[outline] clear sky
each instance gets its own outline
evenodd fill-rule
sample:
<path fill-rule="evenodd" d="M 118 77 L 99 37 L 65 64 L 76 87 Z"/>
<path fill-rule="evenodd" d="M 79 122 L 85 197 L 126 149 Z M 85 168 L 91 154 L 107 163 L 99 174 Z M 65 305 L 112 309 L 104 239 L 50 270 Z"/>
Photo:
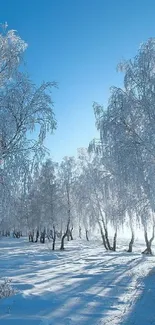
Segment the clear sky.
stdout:
<path fill-rule="evenodd" d="M 148 38 L 155 36 L 155 0 L 0 0 L 0 22 L 7 22 L 10 29 L 16 29 L 22 38 L 27 42 L 29 46 L 26 52 L 25 59 L 27 63 L 27 69 L 33 81 L 39 83 L 44 80 L 57 81 L 59 85 L 59 89 L 53 91 L 53 100 L 56 104 L 54 109 L 58 123 L 58 128 L 53 136 L 48 136 L 46 142 L 46 146 L 50 149 L 53 159 L 59 160 L 66 155 L 75 155 L 78 147 L 87 147 L 90 140 L 97 136 L 97 132 L 95 128 L 95 121 L 92 108 L 93 100 L 106 105 L 109 94 L 109 87 L 112 85 L 120 85 L 122 81 L 122 76 L 116 72 L 116 65 L 123 58 L 128 58 L 132 57 L 136 54 L 139 44 Z"/>

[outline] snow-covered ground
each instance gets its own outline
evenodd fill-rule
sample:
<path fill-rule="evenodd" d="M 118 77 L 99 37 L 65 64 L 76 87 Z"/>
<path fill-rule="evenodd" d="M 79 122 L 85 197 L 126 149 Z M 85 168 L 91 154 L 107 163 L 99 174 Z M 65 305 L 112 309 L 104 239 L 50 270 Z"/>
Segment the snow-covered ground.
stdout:
<path fill-rule="evenodd" d="M 52 252 L 49 246 L 45 245 L 28 243 L 26 239 L 0 239 L 0 277 L 10 277 L 14 286 L 18 289 L 18 293 L 14 296 L 9 298 L 0 300 L 0 325 L 103 325 L 107 324 L 112 325 L 120 324 L 149 325 L 155 324 L 155 257 L 143 256 L 140 252 L 144 248 L 141 243 L 137 243 L 133 254 L 126 253 L 123 249 L 118 252 L 105 252 L 101 244 L 94 241 L 88 243 L 84 241 L 73 241 L 68 243 L 64 252 L 57 251 Z"/>

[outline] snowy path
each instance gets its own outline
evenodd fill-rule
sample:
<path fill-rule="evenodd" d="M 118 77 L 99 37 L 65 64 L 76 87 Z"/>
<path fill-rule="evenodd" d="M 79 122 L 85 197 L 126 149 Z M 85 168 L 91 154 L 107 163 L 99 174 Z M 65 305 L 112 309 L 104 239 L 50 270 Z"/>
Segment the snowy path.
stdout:
<path fill-rule="evenodd" d="M 12 282 L 19 292 L 16 296 L 6 299 L 0 300 L 0 325 L 104 325 L 109 324 L 114 325 L 118 324 L 131 325 L 155 325 L 155 270 L 153 274 L 153 267 L 155 267 L 155 257 L 142 256 L 136 247 L 137 253 L 129 254 L 125 252 L 112 252 L 106 253 L 103 248 L 99 243 L 93 243 L 79 242 L 75 241 L 68 243 L 67 248 L 64 252 L 57 251 L 53 253 L 49 250 L 47 246 L 27 243 L 24 239 L 16 240 L 0 240 L 0 277 L 8 277 L 12 279 Z"/>

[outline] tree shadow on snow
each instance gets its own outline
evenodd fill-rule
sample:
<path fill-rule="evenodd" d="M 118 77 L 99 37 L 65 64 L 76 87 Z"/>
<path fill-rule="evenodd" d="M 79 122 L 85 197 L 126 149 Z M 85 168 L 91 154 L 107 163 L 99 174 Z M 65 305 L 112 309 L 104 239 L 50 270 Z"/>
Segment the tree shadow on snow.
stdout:
<path fill-rule="evenodd" d="M 132 268 L 134 268 L 144 261 L 140 258 L 121 265 L 115 263 L 111 269 L 106 272 L 101 268 L 96 270 L 96 274 L 91 266 L 92 274 L 80 274 L 72 275 L 71 278 L 76 280 L 78 280 L 72 283 L 68 283 L 64 284 L 64 288 L 57 291 L 57 295 L 52 299 L 52 305 L 41 313 L 50 319 L 49 325 L 63 324 L 84 325 L 92 325 L 96 324 L 111 314 L 111 312 L 117 312 L 119 306 L 125 303 L 119 298 L 128 293 L 129 289 L 127 285 L 131 283 L 133 275 Z"/>
<path fill-rule="evenodd" d="M 23 323 L 23 314 L 27 319 L 27 324 L 31 325 L 93 325 L 101 323 L 106 325 L 106 319 L 111 315 L 118 316 L 119 309 L 125 310 L 126 306 L 124 299 L 131 291 L 131 287 L 135 273 L 135 269 L 146 261 L 141 255 L 136 254 L 131 256 L 127 253 L 105 253 L 102 257 L 101 252 L 95 255 L 89 255 L 87 251 L 79 259 L 79 255 L 75 256 L 73 261 L 73 254 L 68 256 L 68 252 L 56 253 L 57 265 L 55 265 L 55 260 L 51 258 L 47 251 L 45 256 L 39 253 L 35 252 L 35 246 L 34 246 L 35 261 L 32 254 L 27 256 L 25 261 L 18 264 L 16 272 L 20 271 L 21 277 L 17 280 L 20 280 L 19 289 L 27 289 L 25 294 L 20 294 L 16 297 L 14 297 L 9 314 L 4 306 L 0 304 L 0 321 L 4 325 L 17 325 L 19 320 Z M 149 324 L 155 324 L 155 316 L 151 313 L 155 304 L 155 274 L 150 274 L 144 281 L 141 296 L 136 302 L 127 318 L 120 324 L 125 325 L 149 325 L 145 314 L 147 309 L 153 322 Z M 137 315 L 137 323 L 132 322 L 132 315 Z M 143 307 L 138 303 L 142 298 Z M 78 263 L 82 260 L 82 264 L 78 266 Z M 154 287 L 152 290 L 152 284 L 154 280 Z M 26 286 L 29 279 L 29 287 Z M 34 285 L 34 291 L 30 288 Z"/>
<path fill-rule="evenodd" d="M 136 297 L 132 307 L 131 307 L 129 312 L 127 316 L 125 318 L 120 324 L 121 325 L 154 325 L 155 323 L 155 268 L 153 268 L 149 273 L 143 280 L 139 289 L 140 289 L 141 294 Z"/>

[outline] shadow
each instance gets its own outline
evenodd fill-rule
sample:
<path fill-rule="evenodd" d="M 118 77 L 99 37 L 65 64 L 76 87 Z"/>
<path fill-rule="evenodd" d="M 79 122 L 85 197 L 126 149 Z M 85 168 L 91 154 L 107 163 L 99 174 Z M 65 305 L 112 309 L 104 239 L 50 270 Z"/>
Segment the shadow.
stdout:
<path fill-rule="evenodd" d="M 81 251 L 74 243 L 73 250 L 70 246 L 65 252 L 50 253 L 44 248 L 33 245 L 31 248 L 27 242 L 24 248 L 14 247 L 14 251 L 15 255 L 12 256 L 3 254 L 1 264 L 3 268 L 0 271 L 1 275 L 5 267 L 6 259 L 8 259 L 7 270 L 7 274 L 13 277 L 13 285 L 22 291 L 15 296 L 7 299 L 0 303 L 0 324 L 5 325 L 21 324 L 38 325 L 83 325 L 112 324 L 115 318 L 117 324 L 127 325 L 131 324 L 142 325 L 146 325 L 155 324 L 155 316 L 153 316 L 153 312 L 155 304 L 155 273 L 151 272 L 147 278 L 141 281 L 141 285 L 137 284 L 141 270 L 147 266 L 148 258 L 136 253 L 132 254 L 125 252 L 103 252 L 102 247 L 97 250 L 91 247 L 85 248 L 81 245 Z M 146 311 L 144 311 L 145 303 L 152 323 L 147 321 L 145 317 L 139 315 L 142 308 L 144 315 Z M 140 299 L 143 303 L 143 306 L 138 304 Z M 140 317 L 132 320 L 133 315 Z M 19 252 L 19 260 L 16 259 Z M 52 254 L 56 256 L 52 260 Z M 154 280 L 154 287 L 151 286 Z M 133 301 L 132 306 L 129 300 Z M 13 263 L 15 258 L 16 264 Z M 126 317 L 128 310 L 130 311 Z M 137 319 L 137 323 L 133 322 Z M 142 322 L 144 318 L 146 322 Z M 9 269 L 10 264 L 12 269 Z"/>
<path fill-rule="evenodd" d="M 137 296 L 135 296 L 135 299 L 130 308 L 130 310 L 128 314 L 123 320 L 120 324 L 121 325 L 132 325 L 130 324 L 139 325 L 155 325 L 155 269 L 154 267 L 144 279 L 143 279 Z"/>
<path fill-rule="evenodd" d="M 51 295 L 50 291 L 48 300 L 51 299 L 52 301 L 52 305 L 41 313 L 42 317 L 48 316 L 51 321 L 48 323 L 51 325 L 71 324 L 82 325 L 93 325 L 98 323 L 98 321 L 103 321 L 112 311 L 117 313 L 119 304 L 122 304 L 124 308 L 124 302 L 120 300 L 121 295 L 128 295 L 128 289 L 127 283 L 132 283 L 133 273 L 128 274 L 129 269 L 132 270 L 132 267 L 135 267 L 143 261 L 140 257 L 141 259 L 130 261 L 129 266 L 125 265 L 118 269 L 118 264 L 115 264 L 112 270 L 104 274 L 102 269 L 97 274 L 85 275 L 87 274 L 72 275 L 70 279 L 76 279 L 77 281 L 73 283 L 64 284 L 64 287 L 56 292 L 56 295 Z"/>

